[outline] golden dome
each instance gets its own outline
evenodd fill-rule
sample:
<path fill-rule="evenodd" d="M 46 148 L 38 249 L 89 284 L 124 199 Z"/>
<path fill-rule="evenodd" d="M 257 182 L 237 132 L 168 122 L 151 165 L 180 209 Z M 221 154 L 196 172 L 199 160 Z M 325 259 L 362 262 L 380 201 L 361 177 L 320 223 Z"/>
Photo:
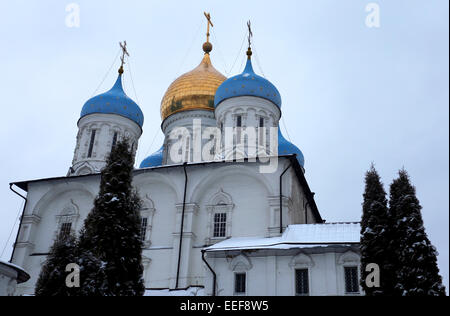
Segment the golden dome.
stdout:
<path fill-rule="evenodd" d="M 163 121 L 171 115 L 178 112 L 190 110 L 207 110 L 214 111 L 214 98 L 217 89 L 227 78 L 214 68 L 211 62 L 208 50 L 212 51 L 206 46 L 204 58 L 199 65 L 191 71 L 181 76 L 170 85 L 163 98 L 161 104 L 161 116 Z"/>

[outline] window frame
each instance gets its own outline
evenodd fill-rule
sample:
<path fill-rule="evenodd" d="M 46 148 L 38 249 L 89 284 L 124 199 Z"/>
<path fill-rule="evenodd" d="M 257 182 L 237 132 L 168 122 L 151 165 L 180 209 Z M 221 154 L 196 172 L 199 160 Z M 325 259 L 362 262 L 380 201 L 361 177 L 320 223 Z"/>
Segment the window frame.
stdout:
<path fill-rule="evenodd" d="M 149 219 L 146 217 L 141 217 L 140 232 L 140 239 L 142 243 L 146 243 L 145 242 L 147 238 L 147 232 Z M 145 226 L 144 224 L 145 221 Z"/>
<path fill-rule="evenodd" d="M 212 225 L 213 227 L 212 238 L 215 239 L 225 239 L 227 236 L 227 212 L 222 212 L 218 211 L 213 214 L 213 221 Z M 217 230 L 219 233 L 219 235 L 216 235 L 216 226 L 218 226 Z M 219 218 L 219 221 L 216 221 L 217 218 Z"/>
<path fill-rule="evenodd" d="M 233 292 L 235 296 L 244 296 L 247 294 L 248 284 L 247 272 L 243 271 L 238 271 L 240 272 L 234 272 L 234 290 Z M 242 292 L 237 292 L 237 280 L 238 276 L 242 276 L 243 275 L 244 277 L 244 283 L 243 281 L 244 291 Z"/>
<path fill-rule="evenodd" d="M 93 151 L 95 144 L 95 140 L 97 132 L 97 129 L 92 129 L 91 132 L 89 144 L 87 155 L 87 158 L 92 158 Z"/>
<path fill-rule="evenodd" d="M 69 221 L 65 222 L 62 222 L 59 229 L 58 238 L 61 239 L 62 239 L 68 236 L 72 233 L 72 229 L 73 223 Z"/>
<path fill-rule="evenodd" d="M 295 278 L 295 296 L 310 296 L 310 269 L 308 268 L 297 268 L 294 270 Z M 306 272 L 306 280 L 307 292 L 305 293 L 299 293 L 298 290 L 298 272 L 301 272 L 299 271 Z"/>
<path fill-rule="evenodd" d="M 344 290 L 346 295 L 356 295 L 360 294 L 359 277 L 359 267 L 355 265 L 348 265 L 343 267 L 344 271 Z M 352 269 L 352 270 L 356 271 L 356 276 L 354 280 L 349 280 L 354 282 L 356 283 L 352 284 L 352 288 L 354 286 L 356 287 L 356 291 L 348 291 L 347 284 L 347 271 L 348 269 Z"/>

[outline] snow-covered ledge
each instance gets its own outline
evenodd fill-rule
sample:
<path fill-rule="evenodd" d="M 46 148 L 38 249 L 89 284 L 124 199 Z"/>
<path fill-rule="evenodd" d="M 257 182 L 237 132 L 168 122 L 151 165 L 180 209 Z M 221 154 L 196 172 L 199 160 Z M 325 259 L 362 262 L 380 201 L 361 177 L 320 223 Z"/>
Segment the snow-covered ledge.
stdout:
<path fill-rule="evenodd" d="M 16 289 L 17 284 L 19 284 L 28 281 L 31 276 L 21 268 L 13 264 L 5 262 L 0 260 L 0 296 L 13 296 Z"/>

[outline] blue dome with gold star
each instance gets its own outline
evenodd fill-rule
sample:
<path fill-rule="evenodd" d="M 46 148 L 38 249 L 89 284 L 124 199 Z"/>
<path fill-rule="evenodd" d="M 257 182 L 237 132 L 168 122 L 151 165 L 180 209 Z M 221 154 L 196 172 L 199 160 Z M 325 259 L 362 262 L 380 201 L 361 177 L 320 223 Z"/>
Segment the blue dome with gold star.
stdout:
<path fill-rule="evenodd" d="M 163 147 L 164 149 L 163 145 L 158 151 L 148 157 L 144 160 L 142 162 L 140 165 L 141 170 L 142 169 L 145 168 L 149 168 L 162 166 L 163 162 Z"/>
<path fill-rule="evenodd" d="M 116 114 L 128 118 L 136 123 L 142 128 L 144 120 L 143 114 L 139 106 L 130 98 L 124 92 L 122 84 L 122 74 L 119 74 L 115 84 L 110 90 L 102 94 L 96 96 L 88 100 L 84 105 L 81 112 L 80 119 L 90 114 L 96 113 L 111 114 Z"/>
<path fill-rule="evenodd" d="M 241 74 L 228 79 L 220 85 L 215 94 L 215 108 L 223 101 L 230 98 L 242 96 L 253 96 L 266 99 L 272 102 L 280 108 L 282 103 L 280 94 L 276 87 L 271 82 L 255 73 L 252 66 L 251 58 L 249 56 L 245 69 Z"/>
<path fill-rule="evenodd" d="M 290 155 L 294 154 L 298 155 L 296 157 L 299 163 L 303 168 L 305 164 L 305 162 L 304 156 L 301 150 L 296 146 L 284 138 L 284 137 L 281 132 L 281 130 L 279 127 L 278 132 L 278 155 L 282 156 L 285 155 Z"/>

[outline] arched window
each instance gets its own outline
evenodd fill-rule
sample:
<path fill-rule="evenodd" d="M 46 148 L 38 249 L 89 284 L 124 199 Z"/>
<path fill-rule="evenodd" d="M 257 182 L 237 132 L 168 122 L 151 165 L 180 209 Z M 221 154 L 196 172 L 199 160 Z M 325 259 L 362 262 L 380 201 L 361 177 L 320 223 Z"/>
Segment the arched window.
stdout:
<path fill-rule="evenodd" d="M 61 210 L 57 216 L 57 223 L 56 238 L 64 237 L 71 234 L 75 232 L 76 228 L 76 224 L 79 217 L 79 211 L 78 207 L 73 200 L 69 200 L 71 201 Z"/>
<path fill-rule="evenodd" d="M 143 243 L 143 247 L 146 248 L 151 245 L 151 237 L 153 217 L 155 212 L 154 203 L 150 197 L 147 195 L 143 198 L 143 202 L 140 214 L 141 215 L 140 236 L 141 240 Z"/>
<path fill-rule="evenodd" d="M 208 244 L 212 244 L 220 241 L 227 238 L 231 237 L 232 211 L 234 207 L 232 200 L 230 195 L 226 193 L 221 189 L 218 193 L 214 194 L 206 208 L 207 209 L 209 221 L 208 222 L 208 236 L 206 242 Z"/>
<path fill-rule="evenodd" d="M 341 293 L 348 295 L 360 295 L 361 291 L 359 283 L 360 257 L 358 254 L 350 250 L 340 256 L 337 262 L 339 267 L 338 274 L 338 283 Z"/>

